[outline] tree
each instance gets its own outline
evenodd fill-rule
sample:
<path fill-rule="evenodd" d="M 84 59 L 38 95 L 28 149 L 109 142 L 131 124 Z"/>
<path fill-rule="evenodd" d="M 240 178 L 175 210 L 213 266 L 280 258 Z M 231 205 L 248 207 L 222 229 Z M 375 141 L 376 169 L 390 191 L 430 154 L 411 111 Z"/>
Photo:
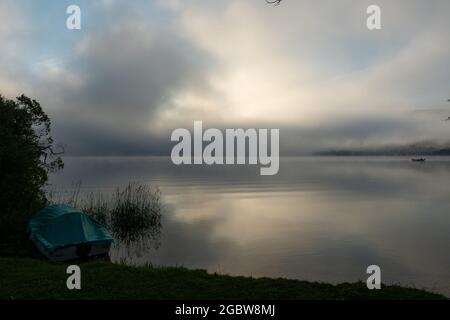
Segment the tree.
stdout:
<path fill-rule="evenodd" d="M 62 147 L 55 148 L 53 139 L 50 134 L 51 130 L 51 121 L 42 109 L 38 102 L 23 95 L 13 100 L 7 99 L 0 95 L 0 243 L 20 242 L 26 238 L 26 228 L 29 217 L 35 212 L 46 205 L 46 198 L 43 189 L 48 179 L 48 173 L 63 168 L 63 162 L 60 156 L 63 152 Z"/>
<path fill-rule="evenodd" d="M 266 3 L 271 4 L 278 5 L 280 4 L 282 0 L 266 0 Z"/>

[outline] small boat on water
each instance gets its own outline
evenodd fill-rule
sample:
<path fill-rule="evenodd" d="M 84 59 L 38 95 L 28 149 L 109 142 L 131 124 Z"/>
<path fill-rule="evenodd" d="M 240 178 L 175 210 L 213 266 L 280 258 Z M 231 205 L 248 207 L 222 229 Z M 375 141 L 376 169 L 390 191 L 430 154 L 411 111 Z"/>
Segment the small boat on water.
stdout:
<path fill-rule="evenodd" d="M 427 160 L 424 158 L 412 158 L 411 161 L 416 162 L 424 162 Z"/>
<path fill-rule="evenodd" d="M 30 220 L 28 228 L 29 237 L 39 251 L 50 260 L 57 261 L 65 261 L 81 259 L 90 257 L 107 256 L 112 242 L 112 237 L 105 227 L 83 212 L 65 205 L 52 205 L 43 209 L 34 215 Z"/>

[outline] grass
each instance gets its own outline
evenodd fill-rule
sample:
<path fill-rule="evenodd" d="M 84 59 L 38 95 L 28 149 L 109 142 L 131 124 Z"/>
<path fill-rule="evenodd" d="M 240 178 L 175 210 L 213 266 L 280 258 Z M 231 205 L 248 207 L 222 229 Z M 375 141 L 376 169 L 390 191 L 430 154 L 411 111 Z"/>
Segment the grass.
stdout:
<path fill-rule="evenodd" d="M 81 280 L 82 289 L 70 291 L 66 287 L 67 276 L 66 271 L 67 264 L 55 263 L 27 258 L 0 258 L 0 299 L 160 299 L 314 299 L 445 299 L 444 296 L 412 288 L 407 288 L 394 285 L 390 286 L 383 286 L 381 290 L 368 290 L 363 282 L 334 285 L 321 283 L 282 279 L 236 277 L 214 274 L 210 274 L 203 270 L 190 270 L 178 267 L 133 267 L 115 264 L 105 261 L 95 261 L 79 263 L 82 271 Z"/>

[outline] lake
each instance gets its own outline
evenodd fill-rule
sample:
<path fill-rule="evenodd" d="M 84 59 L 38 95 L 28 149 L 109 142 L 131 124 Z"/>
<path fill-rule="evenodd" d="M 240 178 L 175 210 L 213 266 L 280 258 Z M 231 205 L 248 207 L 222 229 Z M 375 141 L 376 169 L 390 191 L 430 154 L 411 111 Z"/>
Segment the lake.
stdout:
<path fill-rule="evenodd" d="M 259 176 L 259 166 L 174 166 L 167 157 L 65 157 L 65 170 L 51 176 L 51 187 L 58 190 L 69 189 L 78 181 L 82 181 L 82 190 L 109 192 L 130 182 L 146 183 L 160 188 L 165 206 L 159 245 L 130 250 L 118 245 L 112 249 L 111 256 L 114 261 L 126 260 L 130 264 L 176 265 L 233 275 L 281 277 L 334 283 L 365 280 L 367 266 L 374 264 L 381 266 L 383 283 L 396 283 L 436 291 L 450 296 L 450 157 L 429 157 L 425 163 L 414 163 L 407 157 L 293 157 L 281 158 L 278 176 Z"/>

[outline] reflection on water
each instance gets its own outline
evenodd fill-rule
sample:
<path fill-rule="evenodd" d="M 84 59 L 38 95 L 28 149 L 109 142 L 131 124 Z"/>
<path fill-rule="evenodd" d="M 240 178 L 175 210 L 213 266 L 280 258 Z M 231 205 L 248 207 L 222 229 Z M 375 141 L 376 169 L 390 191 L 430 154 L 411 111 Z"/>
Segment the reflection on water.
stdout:
<path fill-rule="evenodd" d="M 281 159 L 279 175 L 273 176 L 260 176 L 257 166 L 174 166 L 168 158 L 67 158 L 65 171 L 51 178 L 55 188 L 68 188 L 73 181 L 82 180 L 85 190 L 111 191 L 132 181 L 156 185 L 161 189 L 166 207 L 162 222 L 162 233 L 158 250 L 150 241 L 131 251 L 118 246 L 110 253 L 114 260 L 126 259 L 132 263 L 150 263 L 158 265 L 181 265 L 192 268 L 202 268 L 222 273 L 259 276 L 284 277 L 332 282 L 354 281 L 366 278 L 365 270 L 368 265 L 375 264 L 381 266 L 383 282 L 398 283 L 439 291 L 450 296 L 450 159 L 441 157 L 431 158 L 425 163 L 412 163 L 409 158 L 379 157 L 304 157 Z"/>

